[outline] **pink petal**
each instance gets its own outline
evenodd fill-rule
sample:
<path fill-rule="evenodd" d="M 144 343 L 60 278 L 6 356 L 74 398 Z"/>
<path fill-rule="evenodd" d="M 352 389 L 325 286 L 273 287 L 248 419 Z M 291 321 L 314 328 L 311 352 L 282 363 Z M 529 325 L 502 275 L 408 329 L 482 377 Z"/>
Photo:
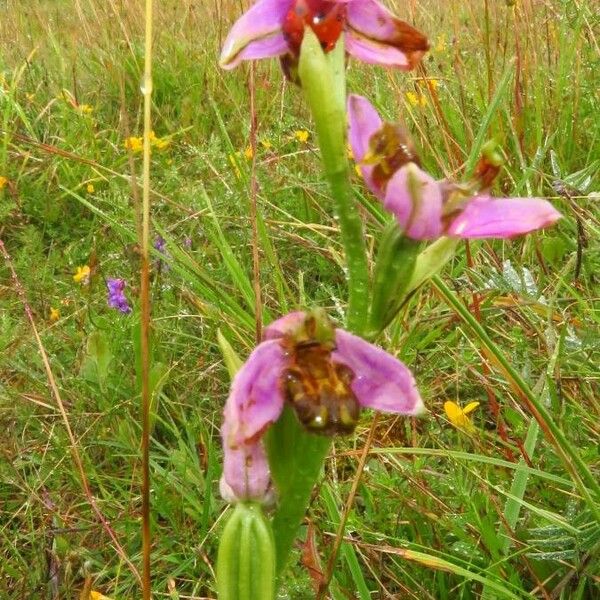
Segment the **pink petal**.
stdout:
<path fill-rule="evenodd" d="M 481 195 L 473 198 L 466 206 L 459 216 L 453 220 L 447 232 L 449 236 L 464 238 L 509 238 L 528 233 L 553 224 L 563 216 L 546 200 L 539 198 L 497 198 Z"/>
<path fill-rule="evenodd" d="M 223 473 L 220 483 L 220 491 L 222 496 L 226 501 L 233 502 L 245 500 L 267 501 L 270 495 L 271 489 L 271 481 L 268 463 L 264 449 L 261 442 L 243 444 L 234 448 L 230 447 L 225 441 L 229 436 L 224 426 L 223 430 L 224 446 L 224 458 Z"/>
<path fill-rule="evenodd" d="M 306 318 L 306 313 L 303 311 L 294 311 L 274 321 L 265 328 L 263 332 L 263 340 L 269 340 L 278 339 L 287 334 L 295 332 L 297 330 L 303 325 Z"/>
<path fill-rule="evenodd" d="M 379 2 L 375 0 L 356 0 L 348 4 L 347 15 L 348 34 L 346 40 L 346 50 L 357 58 L 365 62 L 399 67 L 405 71 L 414 68 L 428 49 L 429 45 L 426 37 L 413 27 L 397 18 Z"/>
<path fill-rule="evenodd" d="M 289 48 L 281 30 L 283 21 L 285 16 L 292 6 L 293 0 L 259 0 L 238 19 L 230 31 L 223 46 L 220 59 L 220 65 L 226 69 L 231 69 L 238 65 L 240 61 L 278 56 L 287 52 Z"/>
<path fill-rule="evenodd" d="M 413 163 L 408 163 L 397 171 L 387 185 L 384 206 L 388 210 L 393 213 L 408 237 L 415 239 L 437 239 L 442 233 L 442 214 L 443 198 L 440 185 L 430 176 Z"/>
<path fill-rule="evenodd" d="M 341 329 L 336 329 L 336 349 L 332 355 L 334 360 L 345 364 L 355 373 L 355 378 L 351 387 L 362 406 L 386 412 L 413 415 L 422 414 L 426 410 L 421 399 L 411 372 L 404 364 L 383 350 Z"/>
<path fill-rule="evenodd" d="M 279 341 L 273 340 L 263 342 L 256 347 L 234 378 L 224 411 L 223 433 L 227 435 L 226 445 L 233 447 L 254 441 L 261 436 L 265 429 L 278 418 L 283 407 L 284 399 L 280 384 L 280 377 L 285 364 L 285 357 Z"/>
<path fill-rule="evenodd" d="M 350 95 L 347 102 L 348 120 L 348 133 L 349 141 L 355 161 L 358 163 L 362 174 L 370 190 L 381 200 L 383 200 L 384 193 L 375 183 L 372 178 L 373 166 L 365 166 L 360 164 L 369 149 L 369 140 L 381 127 L 383 123 L 376 110 L 366 98 L 358 95 Z"/>

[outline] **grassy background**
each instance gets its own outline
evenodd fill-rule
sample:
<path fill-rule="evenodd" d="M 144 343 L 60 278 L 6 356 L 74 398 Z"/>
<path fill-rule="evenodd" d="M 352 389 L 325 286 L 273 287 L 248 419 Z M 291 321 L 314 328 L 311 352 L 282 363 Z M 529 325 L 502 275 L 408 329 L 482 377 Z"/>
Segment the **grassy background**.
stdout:
<path fill-rule="evenodd" d="M 532 389 L 592 473 L 598 474 L 598 266 L 600 135 L 600 19 L 593 0 L 496 2 L 412 0 L 395 9 L 429 34 L 433 46 L 420 73 L 397 73 L 349 62 L 349 89 L 369 96 L 388 119 L 402 118 L 413 132 L 426 167 L 437 175 L 462 176 L 484 140 L 495 137 L 505 150 L 507 166 L 497 185 L 497 193 L 549 196 L 566 217 L 555 228 L 518 241 L 474 243 L 443 272 L 445 284 L 478 318 L 499 350 Z M 124 277 L 133 303 L 137 292 L 136 212 L 125 138 L 141 134 L 142 2 L 115 0 L 0 1 L 0 175 L 8 180 L 0 192 L 0 233 L 31 307 L 95 500 L 127 556 L 137 566 L 140 562 L 139 446 L 136 320 L 106 307 L 105 278 Z M 431 416 L 420 421 L 383 417 L 360 487 L 331 591 L 333 598 L 598 598 L 600 525 L 543 430 L 539 432 L 516 389 L 440 290 L 429 286 L 416 295 L 389 331 L 386 345 L 413 368 Z M 242 3 L 166 0 L 157 6 L 153 100 L 156 135 L 171 142 L 152 156 L 153 220 L 168 243 L 168 264 L 156 262 L 153 277 L 155 411 L 151 452 L 154 590 L 156 598 L 214 598 L 213 564 L 225 507 L 217 492 L 221 452 L 217 429 L 229 381 L 215 342 L 219 327 L 242 356 L 252 348 L 254 326 L 249 209 L 249 111 L 247 67 L 224 73 L 215 66 L 220 44 Z M 139 597 L 135 578 L 93 512 L 72 459 L 69 440 L 5 259 L 0 262 L 0 598 L 86 598 L 90 587 L 118 599 Z M 298 90 L 284 82 L 275 60 L 258 64 L 256 94 L 259 129 L 257 171 L 263 312 L 266 321 L 297 306 L 324 305 L 340 320 L 344 312 L 345 282 L 337 230 L 312 137 L 304 144 L 295 132 L 312 129 Z M 365 413 L 354 438 L 338 440 L 302 531 L 306 552 L 295 554 L 282 598 L 313 598 L 307 566 L 319 559 L 310 550 L 313 538 L 323 559 L 327 555 L 371 418 Z M 471 436 L 456 430 L 446 420 L 442 404 L 447 400 L 480 402 Z M 371 243 L 381 230 L 382 213 L 356 179 Z M 92 265 L 90 286 L 80 286 L 71 279 L 77 265 Z M 60 319 L 51 321 L 50 308 L 59 308 Z"/>

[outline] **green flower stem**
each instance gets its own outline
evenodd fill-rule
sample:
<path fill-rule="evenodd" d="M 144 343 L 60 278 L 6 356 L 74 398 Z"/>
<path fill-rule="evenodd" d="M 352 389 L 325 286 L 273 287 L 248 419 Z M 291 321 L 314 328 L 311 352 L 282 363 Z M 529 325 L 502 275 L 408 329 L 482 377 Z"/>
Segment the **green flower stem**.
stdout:
<path fill-rule="evenodd" d="M 508 360 L 491 339 L 483 327 L 438 276 L 434 276 L 433 283 L 449 305 L 454 309 L 457 314 L 472 330 L 482 345 L 501 368 L 519 393 L 528 409 L 539 424 L 547 439 L 554 447 L 564 466 L 597 520 L 600 522 L 600 484 L 580 456 L 576 449 L 566 438 L 559 426 L 555 423 L 547 409 L 534 393 L 518 372 L 514 369 Z"/>
<path fill-rule="evenodd" d="M 332 52 L 324 54 L 317 38 L 310 28 L 306 28 L 300 54 L 299 73 L 306 99 L 313 116 L 325 172 L 335 203 L 336 214 L 339 220 L 342 240 L 346 255 L 349 289 L 347 327 L 358 335 L 363 333 L 368 312 L 369 276 L 366 247 L 362 222 L 354 199 L 346 150 L 346 94 L 343 38 L 339 40 Z"/>

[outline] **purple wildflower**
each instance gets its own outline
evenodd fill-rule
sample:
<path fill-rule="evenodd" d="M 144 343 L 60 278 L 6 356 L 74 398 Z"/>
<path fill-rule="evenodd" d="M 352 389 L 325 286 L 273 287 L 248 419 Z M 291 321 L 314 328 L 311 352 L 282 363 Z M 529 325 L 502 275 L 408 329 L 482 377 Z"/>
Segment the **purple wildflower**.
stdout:
<path fill-rule="evenodd" d="M 153 243 L 153 247 L 159 252 L 163 254 L 167 253 L 166 252 L 166 241 L 162 236 L 158 235 L 155 239 Z"/>
<path fill-rule="evenodd" d="M 414 68 L 429 48 L 427 38 L 407 23 L 396 18 L 378 0 L 258 0 L 233 26 L 224 44 L 220 60 L 221 66 L 227 69 L 234 68 L 243 60 L 290 55 L 297 56 L 306 26 L 311 27 L 326 51 L 332 50 L 343 30 L 345 33 L 345 48 L 348 53 L 363 62 L 397 67 L 406 70 Z"/>
<path fill-rule="evenodd" d="M 168 252 L 166 248 L 166 240 L 162 236 L 158 235 L 154 240 L 153 244 L 153 248 L 156 250 L 166 258 L 170 258 L 170 254 Z M 160 270 L 165 271 L 169 271 L 170 267 L 169 263 L 165 260 L 161 258 L 155 261 L 155 267 Z"/>
<path fill-rule="evenodd" d="M 552 225 L 562 216 L 547 200 L 540 198 L 494 198 L 483 192 L 474 196 L 465 188 L 447 181 L 437 181 L 419 167 L 418 160 L 413 153 L 399 126 L 383 122 L 374 108 L 365 97 L 351 94 L 348 100 L 349 138 L 353 153 L 368 187 L 382 202 L 385 208 L 394 215 L 407 236 L 414 239 L 431 240 L 444 235 L 460 238 L 510 238 Z"/>
<path fill-rule="evenodd" d="M 124 294 L 124 290 L 126 283 L 123 279 L 117 278 L 116 279 L 110 278 L 106 282 L 108 290 L 108 306 L 116 309 L 125 314 L 129 314 L 132 310 Z"/>
<path fill-rule="evenodd" d="M 321 428 L 324 433 L 352 431 L 360 408 L 370 408 L 396 414 L 415 415 L 423 413 L 425 409 L 410 370 L 393 356 L 360 338 L 332 325 L 328 320 L 314 313 L 294 312 L 279 319 L 266 328 L 263 341 L 257 346 L 234 378 L 224 411 L 224 419 L 221 431 L 224 449 L 224 470 L 221 485 L 222 495 L 228 500 L 264 500 L 271 494 L 269 470 L 261 440 L 268 427 L 278 419 L 286 401 L 294 408 L 299 419 L 313 432 Z M 319 361 L 306 376 L 318 377 L 327 386 L 331 381 L 324 381 L 325 375 L 332 375 L 335 379 L 325 392 L 313 396 L 309 406 L 299 406 L 294 393 L 300 383 L 298 369 L 302 366 L 301 352 L 318 351 Z M 348 409 L 355 408 L 357 414 Z"/>

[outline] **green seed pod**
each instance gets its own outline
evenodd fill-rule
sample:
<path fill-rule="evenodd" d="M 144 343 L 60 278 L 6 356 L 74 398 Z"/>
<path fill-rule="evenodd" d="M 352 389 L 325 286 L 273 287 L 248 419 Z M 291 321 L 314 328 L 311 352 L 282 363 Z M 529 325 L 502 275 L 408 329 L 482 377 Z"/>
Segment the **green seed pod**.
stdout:
<path fill-rule="evenodd" d="M 244 503 L 240 502 L 236 506 L 223 531 L 219 547 L 216 570 L 218 595 L 219 600 L 273 600 L 275 595 L 276 562 L 274 540 L 270 524 L 264 514 L 260 505 L 256 503 Z"/>
<path fill-rule="evenodd" d="M 420 243 L 405 236 L 394 220 L 386 227 L 379 246 L 373 277 L 373 292 L 369 318 L 368 337 L 372 338 L 377 336 L 391 321 L 397 313 L 406 297 L 406 290 L 415 268 L 416 257 L 421 245 Z"/>

